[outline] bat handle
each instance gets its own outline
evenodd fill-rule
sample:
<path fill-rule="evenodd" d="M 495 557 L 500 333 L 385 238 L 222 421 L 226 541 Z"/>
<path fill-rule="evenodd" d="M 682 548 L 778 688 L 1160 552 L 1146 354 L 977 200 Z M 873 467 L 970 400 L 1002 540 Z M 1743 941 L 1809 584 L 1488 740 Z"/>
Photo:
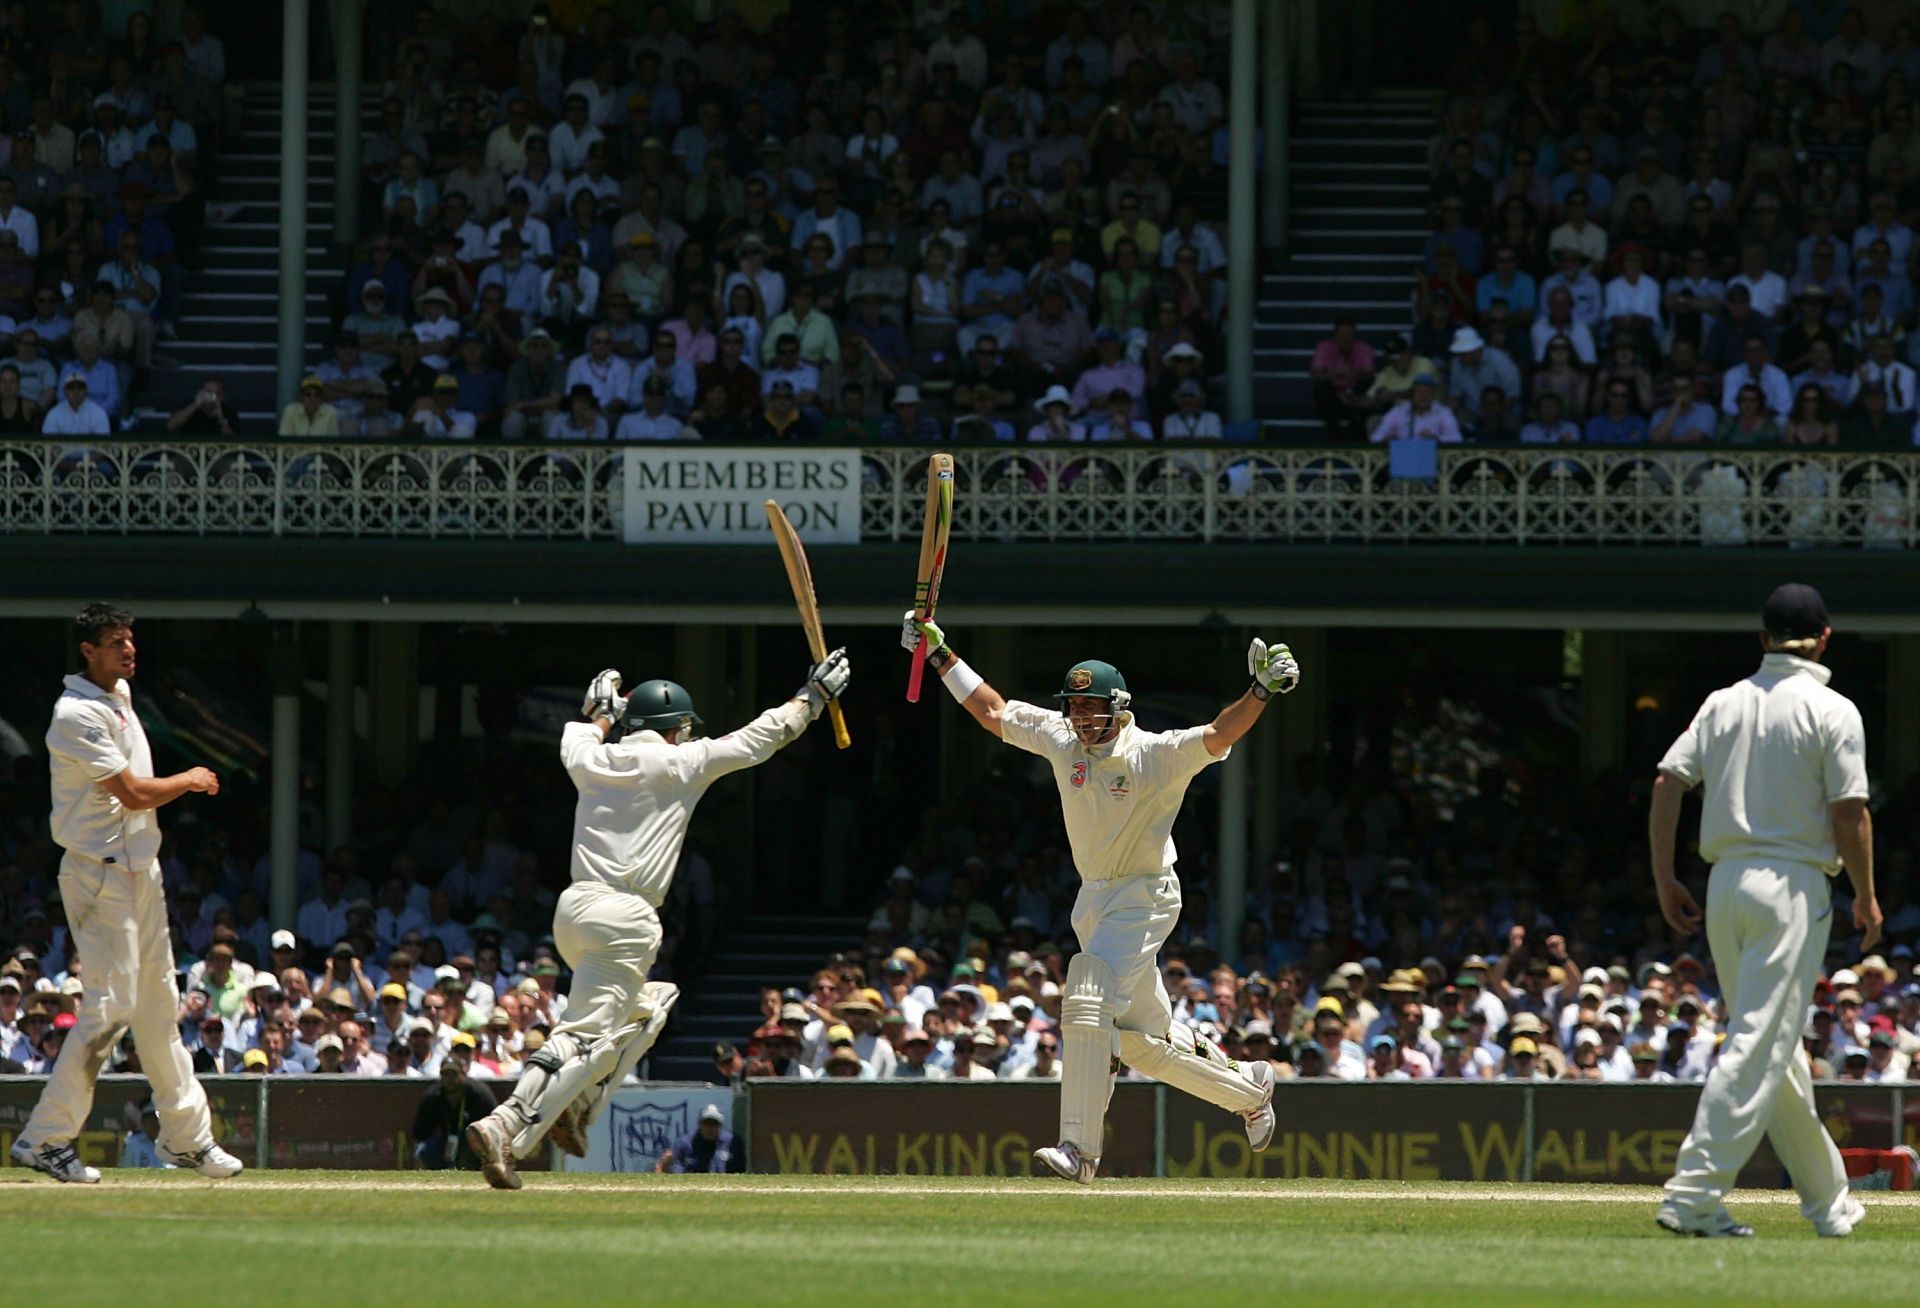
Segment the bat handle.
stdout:
<path fill-rule="evenodd" d="M 849 734 L 842 709 L 838 700 L 829 701 L 830 717 L 837 749 L 844 750 L 849 748 L 851 743 Z"/>
<path fill-rule="evenodd" d="M 923 634 L 913 656 L 906 696 L 908 702 L 913 703 L 919 702 L 928 648 L 926 638 Z"/>

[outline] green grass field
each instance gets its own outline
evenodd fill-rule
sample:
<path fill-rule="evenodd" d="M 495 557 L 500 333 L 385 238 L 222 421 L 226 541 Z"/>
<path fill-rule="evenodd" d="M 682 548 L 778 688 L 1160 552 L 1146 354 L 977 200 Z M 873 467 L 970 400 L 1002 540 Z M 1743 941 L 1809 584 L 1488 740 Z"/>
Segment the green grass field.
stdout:
<path fill-rule="evenodd" d="M 1102 1181 L 1089 1191 L 1041 1180 L 529 1176 L 521 1193 L 490 1192 L 473 1175 L 277 1172 L 217 1183 L 151 1172 L 70 1188 L 0 1169 L 9 1302 L 32 1305 L 197 1303 L 240 1297 L 268 1302 L 455 1304 L 691 1303 L 986 1304 L 1006 1303 L 1416 1305 L 1895 1303 L 1912 1299 L 1902 1268 L 1920 1228 L 1920 1202 L 1907 1195 L 1866 1195 L 1870 1219 L 1850 1240 L 1817 1240 L 1783 1192 L 1743 1193 L 1731 1207 L 1760 1232 L 1751 1242 L 1680 1240 L 1652 1226 L 1655 1191 L 1609 1187 L 1365 1183 Z"/>

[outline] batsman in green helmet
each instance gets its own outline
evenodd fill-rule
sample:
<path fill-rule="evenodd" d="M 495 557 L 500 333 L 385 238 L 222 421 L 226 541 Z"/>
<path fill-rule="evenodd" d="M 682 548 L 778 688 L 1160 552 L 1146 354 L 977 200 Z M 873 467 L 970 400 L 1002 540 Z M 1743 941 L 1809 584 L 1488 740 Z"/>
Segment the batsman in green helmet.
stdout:
<path fill-rule="evenodd" d="M 1001 741 L 1047 760 L 1057 784 L 1070 846 L 1083 882 L 1070 918 L 1081 949 L 1069 962 L 1060 1013 L 1062 1060 L 1059 1143 L 1036 1151 L 1036 1161 L 1066 1179 L 1089 1184 L 1098 1171 L 1106 1113 L 1118 1062 L 1243 1116 L 1251 1149 L 1264 1150 L 1274 1137 L 1273 1067 L 1263 1059 L 1241 1064 L 1176 1019 L 1156 959 L 1181 914 L 1181 895 L 1171 831 L 1191 782 L 1205 767 L 1225 757 L 1264 712 L 1272 696 L 1295 689 L 1301 670 L 1286 646 L 1253 639 L 1248 651 L 1246 691 L 1208 724 L 1152 733 L 1134 723 L 1131 693 L 1119 669 L 1101 660 L 1086 660 L 1069 667 L 1055 697 L 1058 710 L 1006 699 L 953 652 L 942 629 L 909 613 L 902 625 L 902 644 L 911 651 L 925 637 L 929 664 L 968 714 Z"/>
<path fill-rule="evenodd" d="M 679 992 L 672 983 L 648 979 L 663 936 L 658 911 L 668 894 L 692 813 L 708 787 L 728 774 L 758 765 L 800 736 L 849 682 L 846 652 L 840 648 L 808 670 L 806 680 L 791 698 L 718 740 L 695 735 L 702 721 L 686 688 L 668 679 L 648 680 L 623 697 L 621 673 L 605 669 L 590 682 L 581 708 L 584 720 L 564 727 L 559 756 L 577 790 L 570 884 L 555 903 L 554 941 L 573 973 L 564 1018 L 529 1058 L 511 1097 L 466 1129 L 465 1138 L 494 1188 L 519 1189 L 516 1161 L 531 1156 L 549 1136 L 564 1152 L 584 1157 L 587 1132 L 614 1087 L 621 1085 L 658 1038 Z M 627 729 L 617 741 L 608 739 L 616 723 Z"/>

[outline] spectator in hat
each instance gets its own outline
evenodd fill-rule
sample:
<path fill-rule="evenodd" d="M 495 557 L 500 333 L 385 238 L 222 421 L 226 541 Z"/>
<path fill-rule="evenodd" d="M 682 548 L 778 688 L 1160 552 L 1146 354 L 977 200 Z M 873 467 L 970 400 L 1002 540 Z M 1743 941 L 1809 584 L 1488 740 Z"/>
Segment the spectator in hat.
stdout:
<path fill-rule="evenodd" d="M 61 401 L 47 410 L 40 429 L 46 435 L 93 435 L 106 436 L 111 434 L 111 422 L 105 410 L 90 398 L 87 377 L 81 372 L 71 372 L 61 380 Z"/>
<path fill-rule="evenodd" d="M 708 1104 L 702 1111 L 694 1130 L 681 1137 L 662 1154 L 655 1167 L 655 1171 L 675 1173 L 737 1173 L 744 1170 L 744 1152 L 738 1148 L 734 1135 L 725 1126 L 726 1114 L 717 1104 Z"/>
<path fill-rule="evenodd" d="M 511 441 L 525 438 L 532 432 L 542 432 L 548 419 L 560 410 L 567 385 L 567 371 L 556 358 L 554 340 L 544 329 L 536 328 L 526 337 L 521 353 L 508 370 L 502 397 L 502 435 Z"/>
<path fill-rule="evenodd" d="M 1154 435 L 1152 428 L 1145 420 L 1135 416 L 1136 398 L 1123 388 L 1117 388 L 1108 394 L 1095 410 L 1089 414 L 1089 440 L 1101 441 L 1153 440 Z"/>
<path fill-rule="evenodd" d="M 311 374 L 301 380 L 296 400 L 283 409 L 279 425 L 279 434 L 283 436 L 336 437 L 340 435 L 339 411 L 324 400 L 325 385 L 319 376 Z"/>
<path fill-rule="evenodd" d="M 608 440 L 610 433 L 609 424 L 599 405 L 594 389 L 586 383 L 575 383 L 568 387 L 566 408 L 555 412 L 549 419 L 543 436 L 549 441 L 579 442 Z"/>
<path fill-rule="evenodd" d="M 1204 387 L 1197 381 L 1190 379 L 1181 383 L 1175 390 L 1175 409 L 1162 420 L 1160 436 L 1166 440 L 1219 440 L 1222 436 L 1222 426 L 1218 414 L 1206 408 Z"/>
<path fill-rule="evenodd" d="M 668 410 L 669 384 L 667 374 L 656 372 L 647 376 L 640 385 L 641 401 L 639 406 L 621 416 L 613 438 L 620 441 L 667 441 L 683 439 L 689 430 Z"/>
<path fill-rule="evenodd" d="M 1605 292 L 1602 285 L 1590 270 L 1587 255 L 1575 246 L 1558 246 L 1553 251 L 1555 271 L 1539 285 L 1539 301 L 1547 305 L 1551 314 L 1555 289 L 1564 289 L 1569 296 L 1572 319 L 1594 330 L 1599 328 L 1604 319 Z"/>
<path fill-rule="evenodd" d="M 416 400 L 407 420 L 407 430 L 409 434 L 428 439 L 472 439 L 477 433 L 477 415 L 460 407 L 460 382 L 452 374 L 442 374 L 436 378 L 429 393 Z"/>
<path fill-rule="evenodd" d="M 377 374 L 393 363 L 397 337 L 407 330 L 404 320 L 389 308 L 390 295 L 384 282 L 370 279 L 362 288 L 358 297 L 358 308 L 343 318 L 339 329 L 341 333 L 351 333 L 358 338 L 362 361 Z"/>
<path fill-rule="evenodd" d="M 498 249 L 499 257 L 484 267 L 475 282 L 476 292 L 483 296 L 489 287 L 498 286 L 504 296 L 503 307 L 519 316 L 523 322 L 538 322 L 544 306 L 545 275 L 539 263 L 528 255 L 528 241 L 519 230 L 508 229 L 498 232 L 493 248 Z"/>
<path fill-rule="evenodd" d="M 379 378 L 378 371 L 363 354 L 359 334 L 351 329 L 342 329 L 334 335 L 331 356 L 316 367 L 314 375 L 323 382 L 323 399 L 334 406 L 343 421 L 358 415 L 364 395 Z"/>
<path fill-rule="evenodd" d="M 466 1126 L 492 1112 L 497 1103 L 492 1092 L 469 1077 L 474 1042 L 472 1037 L 460 1032 L 453 1037 L 451 1050 L 437 1069 L 438 1084 L 421 1101 L 410 1129 L 416 1163 L 427 1170 L 478 1170 L 479 1162 L 465 1142 Z"/>
<path fill-rule="evenodd" d="M 889 1074 L 891 1080 L 943 1080 L 947 1078 L 946 1071 L 928 1062 L 933 1050 L 933 1041 L 928 1032 L 919 1026 L 909 1025 L 904 1032 L 900 1054 Z"/>
<path fill-rule="evenodd" d="M 1437 401 L 1439 382 L 1431 373 L 1422 373 L 1415 377 L 1407 399 L 1395 405 L 1383 418 L 1369 438 L 1375 443 L 1411 437 L 1434 440 L 1444 443 L 1460 443 L 1463 435 L 1452 410 Z"/>
<path fill-rule="evenodd" d="M 1094 363 L 1079 374 L 1070 393 L 1077 413 L 1091 413 L 1116 390 L 1124 391 L 1133 398 L 1134 416 L 1142 416 L 1145 410 L 1141 402 L 1147 389 L 1145 373 L 1140 365 L 1124 357 L 1124 338 L 1114 328 L 1103 326 L 1095 335 L 1097 357 Z"/>
<path fill-rule="evenodd" d="M 891 399 L 889 413 L 881 420 L 878 439 L 892 443 L 928 444 L 943 440 L 944 433 L 938 420 L 925 410 L 919 387 L 908 382 L 897 387 Z"/>
<path fill-rule="evenodd" d="M 1031 442 L 1079 442 L 1087 439 L 1086 430 L 1081 424 L 1072 420 L 1073 402 L 1065 387 L 1054 384 L 1034 404 L 1034 409 L 1042 416 L 1027 432 L 1026 439 Z"/>
<path fill-rule="evenodd" d="M 1878 1028 L 1870 1035 L 1867 1048 L 1869 1062 L 1864 1079 L 1873 1083 L 1904 1082 L 1907 1078 L 1910 1057 L 1898 1049 L 1896 1038 L 1892 1031 Z"/>
<path fill-rule="evenodd" d="M 1472 326 L 1457 329 L 1450 348 L 1452 363 L 1449 370 L 1448 397 L 1454 411 L 1472 425 L 1478 425 L 1481 417 L 1481 397 L 1487 386 L 1498 387 L 1511 403 L 1519 400 L 1521 388 L 1518 368 L 1504 350 L 1488 344 Z"/>

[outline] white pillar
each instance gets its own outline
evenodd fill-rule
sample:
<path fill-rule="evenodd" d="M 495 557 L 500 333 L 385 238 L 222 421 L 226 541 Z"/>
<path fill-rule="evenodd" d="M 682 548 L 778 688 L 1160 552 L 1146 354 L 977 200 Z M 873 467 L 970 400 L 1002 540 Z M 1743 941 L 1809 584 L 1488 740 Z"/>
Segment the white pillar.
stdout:
<path fill-rule="evenodd" d="M 309 54 L 307 42 L 309 0 L 283 0 L 283 71 L 281 143 L 281 191 L 279 199 L 279 303 L 276 382 L 277 410 L 296 399 L 299 381 L 304 372 L 307 277 L 307 151 Z"/>
<path fill-rule="evenodd" d="M 1221 764 L 1216 899 L 1216 914 L 1221 938 L 1213 942 L 1222 962 L 1238 963 L 1238 937 L 1244 913 L 1247 888 L 1247 825 L 1249 772 L 1249 742 L 1244 739 Z"/>
<path fill-rule="evenodd" d="M 351 842 L 355 736 L 355 623 L 338 619 L 329 624 L 329 638 L 326 758 L 326 801 L 327 847 L 329 852 Z"/>
<path fill-rule="evenodd" d="M 270 856 L 271 876 L 270 917 L 275 929 L 292 929 L 298 908 L 296 881 L 298 850 L 299 774 L 300 760 L 300 703 L 297 680 L 291 678 L 276 687 L 272 708 Z"/>
<path fill-rule="evenodd" d="M 1289 48 L 1292 0 L 1268 0 L 1262 32 L 1263 73 L 1262 104 L 1262 188 L 1260 213 L 1262 242 L 1269 249 L 1282 249 L 1289 241 L 1289 67 L 1291 52 Z"/>
<path fill-rule="evenodd" d="M 1257 274 L 1255 215 L 1256 88 L 1258 71 L 1257 12 L 1255 0 L 1234 0 L 1232 15 L 1228 247 L 1229 285 L 1226 359 L 1228 420 L 1238 422 L 1254 419 L 1253 379 L 1254 343 L 1253 320 Z"/>

